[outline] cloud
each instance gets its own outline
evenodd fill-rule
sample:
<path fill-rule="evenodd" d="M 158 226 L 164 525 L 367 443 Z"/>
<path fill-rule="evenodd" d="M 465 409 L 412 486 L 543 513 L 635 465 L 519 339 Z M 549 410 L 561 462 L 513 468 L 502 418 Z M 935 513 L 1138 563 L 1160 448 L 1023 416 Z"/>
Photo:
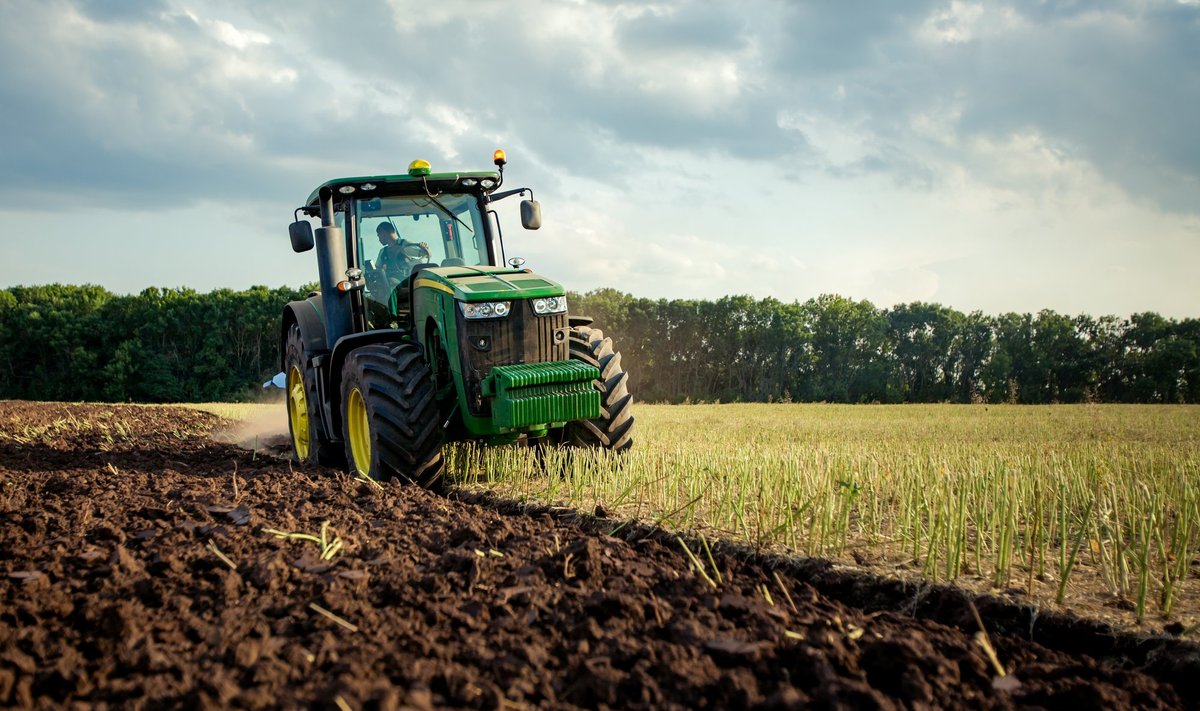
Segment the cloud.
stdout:
<path fill-rule="evenodd" d="M 1040 5 L 1022 9 L 1021 29 L 987 38 L 976 47 L 957 50 L 961 64 L 946 67 L 948 82 L 960 91 L 962 112 L 957 128 L 960 134 L 1001 139 L 1033 131 L 1089 162 L 1131 194 L 1169 210 L 1193 211 L 1200 194 L 1200 144 L 1194 137 L 1193 117 L 1200 111 L 1200 11 L 1166 2 L 1141 5 L 1103 5 L 1049 13 Z"/>
<path fill-rule="evenodd" d="M 0 215 L 47 208 L 89 215 L 100 205 L 121 224 L 162 231 L 149 218 L 217 211 L 263 241 L 257 259 L 268 260 L 277 228 L 315 184 L 334 176 L 396 172 L 419 156 L 442 168 L 488 168 L 492 148 L 509 149 L 509 180 L 533 186 L 546 207 L 547 227 L 534 235 L 512 234 L 512 252 L 535 255 L 572 287 L 615 286 L 650 295 L 718 295 L 743 292 L 797 299 L 828 290 L 861 298 L 1000 303 L 1016 296 L 997 272 L 1021 270 L 1014 243 L 1058 264 L 1056 270 L 1028 269 L 1019 278 L 1051 280 L 1084 260 L 1094 273 L 1112 273 L 1131 238 L 1145 257 L 1127 283 L 1152 284 L 1153 259 L 1195 259 L 1200 198 L 1200 145 L 1193 125 L 1200 112 L 1200 5 L 1166 0 L 1094 3 L 930 1 L 844 4 L 751 0 L 737 5 L 683 0 L 650 3 L 540 0 L 510 5 L 449 0 L 435 4 L 196 0 L 114 4 L 89 0 L 8 0 L 0 4 L 0 132 Z M 986 274 L 964 281 L 953 270 L 975 270 L 990 263 Z M 1079 279 L 1075 291 L 1106 297 Z M 1181 286 L 1169 299 L 1200 295 Z M 997 295 L 988 302 L 971 288 Z"/>
<path fill-rule="evenodd" d="M 209 185 L 213 197 L 239 195 L 298 162 L 357 173 L 364 163 L 384 169 L 418 155 L 456 163 L 505 141 L 536 157 L 546 180 L 585 176 L 629 188 L 622 170 L 640 151 L 668 149 L 698 156 L 715 150 L 741 160 L 846 176 L 882 171 L 901 185 L 933 185 L 939 164 L 974 168 L 954 152 L 964 140 L 1006 141 L 1031 132 L 1095 165 L 1132 193 L 1169 209 L 1188 210 L 1200 189 L 1200 142 L 1191 139 L 1190 117 L 1200 113 L 1200 77 L 1175 68 L 1200 66 L 1200 21 L 1196 7 L 1174 3 L 986 6 L 967 2 L 843 6 L 759 1 L 735 8 L 707 3 L 537 2 L 514 8 L 451 2 L 415 15 L 407 3 L 360 5 L 349 14 L 323 4 L 152 4 L 115 12 L 108 3 L 9 3 L 0 60 L 32 69 L 0 76 L 0 99 L 25 110 L 9 114 L 1 128 L 20 137 L 0 178 L 8 193 L 52 183 L 119 198 L 126 186 L 185 203 L 198 185 Z M 355 41 L 320 41 L 335 28 L 351 28 Z M 953 111 L 938 115 L 940 140 L 931 142 L 928 130 L 939 106 Z"/>
<path fill-rule="evenodd" d="M 68 4 L 53 3 L 5 5 L 0 60 L 7 69 L 0 77 L 0 101 L 20 109 L 2 114 L 0 129 L 15 138 L 0 169 L 0 200 L 20 202 L 48 191 L 74 193 L 77 205 L 88 201 L 138 203 L 141 207 L 185 203 L 201 197 L 230 195 L 263 183 L 276 156 L 259 152 L 259 135 L 266 133 L 262 121 L 272 116 L 271 99 L 295 100 L 296 71 L 262 50 L 270 41 L 259 33 L 241 30 L 226 22 L 204 21 L 194 15 L 166 12 L 152 16 L 106 15 L 97 19 Z M 42 34 L 25 31 L 29 26 L 47 28 Z"/>

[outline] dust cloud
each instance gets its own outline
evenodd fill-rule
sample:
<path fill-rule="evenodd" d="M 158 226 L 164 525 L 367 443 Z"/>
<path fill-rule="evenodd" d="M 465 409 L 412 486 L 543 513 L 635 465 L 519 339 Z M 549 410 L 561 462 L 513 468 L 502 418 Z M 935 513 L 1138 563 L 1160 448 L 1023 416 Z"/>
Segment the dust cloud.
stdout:
<path fill-rule="evenodd" d="M 238 407 L 234 414 L 222 414 L 232 422 L 231 426 L 214 433 L 213 438 L 219 442 L 228 443 L 263 454 L 269 454 L 279 456 L 289 456 L 291 444 L 286 409 L 281 392 L 271 396 L 265 396 L 258 403 Z"/>

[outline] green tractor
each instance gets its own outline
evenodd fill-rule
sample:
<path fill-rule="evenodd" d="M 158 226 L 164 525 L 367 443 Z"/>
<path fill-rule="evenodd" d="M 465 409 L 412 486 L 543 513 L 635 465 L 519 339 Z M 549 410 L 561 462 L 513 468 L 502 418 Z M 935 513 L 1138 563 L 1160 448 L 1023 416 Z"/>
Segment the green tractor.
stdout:
<path fill-rule="evenodd" d="M 610 340 L 585 317 L 569 315 L 563 286 L 524 268 L 522 258 L 505 259 L 499 218 L 491 205 L 510 196 L 530 194 L 520 204 L 523 227 L 540 228 L 540 207 L 528 188 L 497 192 L 503 183 L 504 151 L 494 153 L 496 171 L 432 173 L 427 161 L 413 161 L 406 174 L 335 179 L 320 185 L 295 213 L 289 236 L 296 253 L 316 249 L 320 291 L 285 306 L 281 327 L 282 373 L 275 380 L 284 387 L 294 458 L 301 462 L 340 466 L 377 480 L 397 476 L 428 487 L 440 484 L 444 469 L 442 448 L 445 441 L 472 439 L 490 444 L 547 443 L 626 451 L 632 444 L 633 417 L 627 375 Z M 300 214 L 321 220 L 316 230 Z"/>

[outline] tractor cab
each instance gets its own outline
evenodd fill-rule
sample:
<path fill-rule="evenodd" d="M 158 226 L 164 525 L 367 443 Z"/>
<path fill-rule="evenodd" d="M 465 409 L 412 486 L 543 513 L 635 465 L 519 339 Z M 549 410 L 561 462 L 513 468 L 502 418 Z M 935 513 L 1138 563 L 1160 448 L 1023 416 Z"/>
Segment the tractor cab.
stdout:
<path fill-rule="evenodd" d="M 350 297 L 352 332 L 412 326 L 411 294 L 412 278 L 416 272 L 429 267 L 502 268 L 504 256 L 498 219 L 488 206 L 500 199 L 533 191 L 524 188 L 496 193 L 503 181 L 504 151 L 497 150 L 493 158 L 499 171 L 452 173 L 432 173 L 428 161 L 413 160 L 406 174 L 343 178 L 329 181 L 315 189 L 298 213 L 321 218 L 323 227 L 336 226 L 343 230 L 335 267 L 345 263 L 345 275 L 330 274 L 332 285 L 344 292 L 353 292 Z M 309 223 L 298 220 L 292 225 L 294 250 L 306 251 L 313 242 Z M 521 204 L 522 222 L 526 229 L 540 228 L 540 206 L 530 198 Z"/>
<path fill-rule="evenodd" d="M 415 273 L 428 267 L 492 267 L 492 259 L 488 235 L 477 196 L 466 193 L 443 195 L 435 202 L 426 196 L 399 195 L 354 200 L 353 209 L 355 224 L 356 253 L 360 259 L 355 265 L 362 270 L 364 282 L 367 328 L 394 328 L 411 320 L 411 282 Z"/>

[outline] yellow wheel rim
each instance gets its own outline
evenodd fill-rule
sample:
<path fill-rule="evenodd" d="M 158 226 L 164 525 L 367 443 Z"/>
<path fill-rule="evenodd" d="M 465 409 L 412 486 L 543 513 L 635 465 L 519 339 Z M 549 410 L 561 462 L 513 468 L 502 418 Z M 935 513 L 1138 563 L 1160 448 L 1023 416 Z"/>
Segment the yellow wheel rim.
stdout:
<path fill-rule="evenodd" d="M 358 388 L 354 388 L 349 396 L 346 407 L 346 414 L 351 451 L 354 466 L 357 472 L 366 476 L 370 476 L 371 455 L 370 429 L 368 417 L 364 399 L 361 392 Z"/>
<path fill-rule="evenodd" d="M 305 388 L 302 375 L 298 366 L 293 366 L 289 371 L 287 379 L 287 406 L 292 435 L 292 442 L 297 458 L 301 461 L 308 461 L 310 444 L 309 433 L 309 422 Z"/>

